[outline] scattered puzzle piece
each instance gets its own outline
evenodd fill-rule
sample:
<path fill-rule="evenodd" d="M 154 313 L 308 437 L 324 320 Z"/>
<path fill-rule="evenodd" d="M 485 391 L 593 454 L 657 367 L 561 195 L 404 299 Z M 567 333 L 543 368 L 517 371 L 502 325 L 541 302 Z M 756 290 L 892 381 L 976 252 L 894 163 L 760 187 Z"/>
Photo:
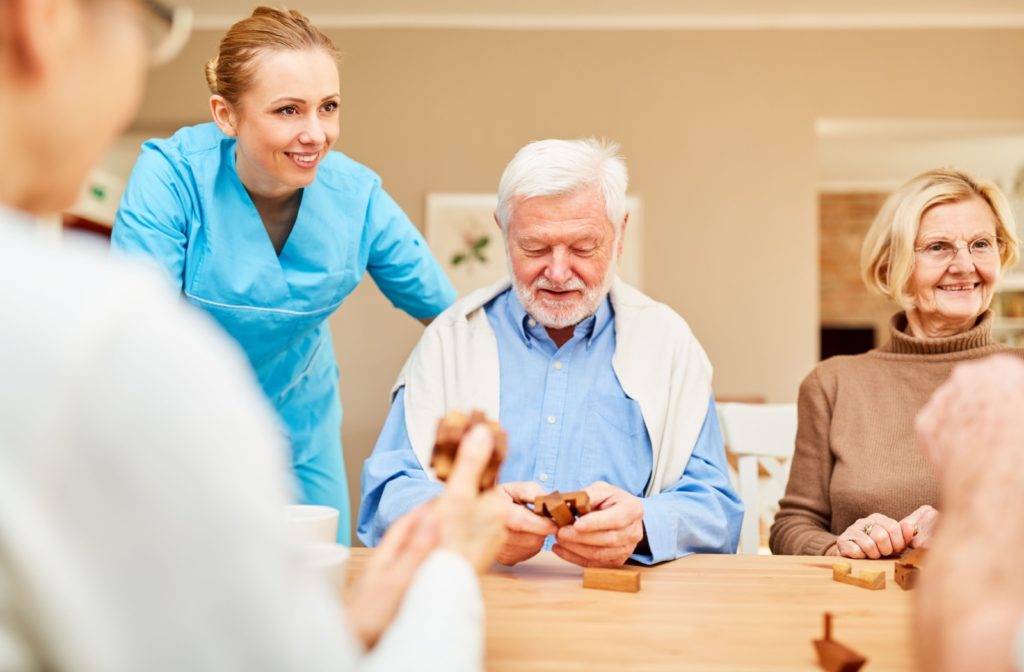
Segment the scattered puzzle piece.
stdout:
<path fill-rule="evenodd" d="M 485 468 L 481 476 L 480 491 L 491 488 L 495 485 L 499 468 L 507 453 L 507 434 L 497 422 L 488 420 L 483 412 L 474 409 L 469 417 L 458 411 L 450 411 L 439 423 L 430 465 L 439 480 L 445 481 L 450 474 L 458 447 L 465 433 L 477 424 L 484 424 L 491 430 L 495 446 L 489 463 Z"/>
<path fill-rule="evenodd" d="M 856 672 L 868 661 L 865 657 L 857 653 L 848 647 L 832 639 L 831 630 L 832 614 L 827 612 L 824 615 L 824 637 L 820 640 L 812 640 L 818 656 L 819 666 L 830 672 Z"/>
<path fill-rule="evenodd" d="M 560 527 L 572 524 L 577 517 L 587 514 L 591 511 L 589 497 L 584 491 L 577 491 L 563 494 L 558 491 L 553 492 L 536 498 L 534 504 L 534 513 L 551 518 Z"/>
<path fill-rule="evenodd" d="M 583 587 L 586 588 L 636 593 L 640 591 L 640 570 L 631 569 L 585 568 L 583 574 Z"/>
<path fill-rule="evenodd" d="M 849 563 L 835 563 L 833 566 L 833 580 L 839 582 L 848 584 L 872 590 L 880 590 L 885 588 L 885 571 L 861 570 L 859 576 L 852 575 L 852 565 Z"/>
<path fill-rule="evenodd" d="M 894 573 L 894 579 L 897 584 L 905 590 L 910 590 L 915 588 L 920 574 L 920 567 L 924 560 L 926 553 L 925 548 L 916 548 L 905 553 L 895 562 Z"/>
<path fill-rule="evenodd" d="M 910 590 L 916 587 L 920 572 L 918 567 L 897 561 L 894 570 L 894 580 L 903 590 Z"/>

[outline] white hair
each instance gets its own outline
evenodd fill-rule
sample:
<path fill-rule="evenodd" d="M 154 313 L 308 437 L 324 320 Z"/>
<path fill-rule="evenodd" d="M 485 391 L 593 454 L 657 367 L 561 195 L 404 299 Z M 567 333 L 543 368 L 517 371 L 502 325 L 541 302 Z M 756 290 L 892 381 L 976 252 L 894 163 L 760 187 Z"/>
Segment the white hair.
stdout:
<path fill-rule="evenodd" d="M 626 194 L 628 183 L 628 171 L 624 160 L 619 154 L 619 145 L 606 139 L 588 138 L 572 140 L 548 139 L 529 143 L 518 151 L 506 168 L 499 182 L 496 215 L 503 234 L 507 235 L 508 224 L 517 201 L 542 196 L 558 196 L 570 194 L 591 186 L 598 186 L 603 197 L 607 216 L 618 236 L 626 215 Z"/>

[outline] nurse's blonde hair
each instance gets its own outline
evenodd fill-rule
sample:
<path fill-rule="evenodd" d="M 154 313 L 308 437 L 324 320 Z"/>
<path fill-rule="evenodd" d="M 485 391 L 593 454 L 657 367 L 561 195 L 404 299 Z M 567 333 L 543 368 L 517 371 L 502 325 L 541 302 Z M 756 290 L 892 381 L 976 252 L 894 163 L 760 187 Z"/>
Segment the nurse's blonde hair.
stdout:
<path fill-rule="evenodd" d="M 928 210 L 936 205 L 979 198 L 990 207 L 996 219 L 996 237 L 1006 242 L 1000 260 L 1001 271 L 1014 265 L 1019 257 L 1019 245 L 1013 213 L 1007 199 L 995 184 L 979 179 L 963 171 L 947 168 L 926 171 L 906 183 L 889 196 L 869 229 L 861 251 L 861 276 L 868 288 L 892 300 L 905 309 L 913 308 L 913 298 L 906 289 L 914 269 L 915 259 L 915 244 L 921 220 Z"/>
<path fill-rule="evenodd" d="M 250 87 L 255 74 L 255 60 L 262 53 L 275 50 L 303 50 L 322 49 L 337 61 L 340 55 L 331 40 L 320 31 L 302 14 L 298 11 L 266 6 L 257 6 L 251 16 L 233 24 L 220 42 L 218 55 L 205 64 L 206 79 L 211 93 L 222 96 L 231 106 L 236 106 L 243 93 Z"/>

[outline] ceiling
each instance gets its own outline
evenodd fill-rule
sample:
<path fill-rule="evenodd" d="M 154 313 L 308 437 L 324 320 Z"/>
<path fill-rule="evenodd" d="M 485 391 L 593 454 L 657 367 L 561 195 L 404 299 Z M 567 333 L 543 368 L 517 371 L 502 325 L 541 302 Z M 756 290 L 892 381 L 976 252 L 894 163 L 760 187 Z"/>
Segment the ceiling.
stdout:
<path fill-rule="evenodd" d="M 1024 28 L 1024 2 L 1017 0 L 860 0 L 851 3 L 834 0 L 428 0 L 291 0 L 287 2 L 264 0 L 268 4 L 282 4 L 306 13 L 319 27 L 449 27 L 541 29 L 545 28 L 596 29 L 652 29 L 667 28 L 688 29 L 945 28 Z M 212 0 L 194 1 L 174 0 L 175 4 L 190 4 L 195 8 L 197 29 L 223 29 L 249 13 L 255 2 L 246 0 Z"/>

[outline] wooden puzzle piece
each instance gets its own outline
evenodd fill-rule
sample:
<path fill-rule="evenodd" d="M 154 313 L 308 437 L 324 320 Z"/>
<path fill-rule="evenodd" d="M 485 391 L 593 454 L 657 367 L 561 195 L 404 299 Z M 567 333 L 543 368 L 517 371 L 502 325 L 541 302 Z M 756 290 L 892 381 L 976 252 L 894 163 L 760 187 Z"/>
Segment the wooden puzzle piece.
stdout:
<path fill-rule="evenodd" d="M 585 568 L 583 574 L 583 587 L 586 588 L 636 593 L 640 591 L 640 571 L 635 569 Z"/>
<path fill-rule="evenodd" d="M 572 524 L 576 518 L 591 511 L 588 495 L 582 491 L 576 491 L 568 493 L 561 493 L 556 490 L 551 493 L 536 498 L 534 502 L 534 513 L 551 518 L 560 527 Z"/>
<path fill-rule="evenodd" d="M 868 661 L 865 657 L 857 653 L 848 647 L 832 639 L 831 627 L 832 623 L 832 614 L 827 612 L 824 615 L 824 637 L 820 640 L 812 640 L 818 656 L 819 666 L 830 672 L 856 672 Z"/>
<path fill-rule="evenodd" d="M 487 420 L 483 412 L 474 409 L 468 417 L 459 411 L 452 411 L 439 421 L 435 442 L 430 464 L 439 480 L 446 481 L 453 467 L 456 453 L 464 435 L 475 425 L 483 424 L 490 429 L 494 443 L 494 448 L 489 462 L 481 475 L 480 490 L 487 490 L 495 485 L 499 468 L 507 453 L 507 434 L 497 422 Z"/>
<path fill-rule="evenodd" d="M 894 580 L 903 590 L 910 590 L 915 588 L 920 574 L 920 569 L 916 566 L 910 565 L 900 561 L 896 561 L 894 569 Z"/>
<path fill-rule="evenodd" d="M 547 513 L 559 528 L 560 527 L 571 525 L 575 519 L 568 505 L 564 501 L 560 501 L 555 504 L 545 506 Z"/>
<path fill-rule="evenodd" d="M 852 565 L 849 563 L 836 563 L 832 565 L 833 571 L 833 580 L 839 582 L 864 588 L 871 590 L 880 590 L 885 588 L 885 575 L 884 571 L 862 570 L 858 576 L 852 575 Z"/>

